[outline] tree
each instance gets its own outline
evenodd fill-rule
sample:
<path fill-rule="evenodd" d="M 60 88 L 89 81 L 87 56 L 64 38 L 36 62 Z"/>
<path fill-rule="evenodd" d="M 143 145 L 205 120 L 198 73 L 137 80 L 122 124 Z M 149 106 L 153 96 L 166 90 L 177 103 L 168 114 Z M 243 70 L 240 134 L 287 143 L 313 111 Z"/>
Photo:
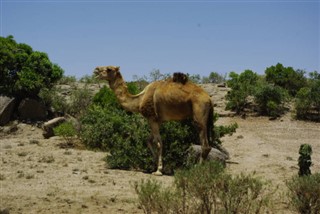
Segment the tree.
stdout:
<path fill-rule="evenodd" d="M 232 71 L 229 75 L 229 80 L 227 81 L 228 85 L 232 90 L 228 93 L 226 97 L 228 101 L 227 105 L 227 109 L 235 110 L 238 114 L 242 111 L 243 111 L 247 104 L 247 97 L 251 95 L 253 95 L 254 89 L 257 84 L 258 79 L 258 75 L 252 71 L 250 70 L 245 70 L 245 71 L 240 74 L 240 75 Z"/>
<path fill-rule="evenodd" d="M 209 76 L 209 81 L 212 83 L 221 83 L 225 81 L 225 78 L 218 73 L 216 72 L 211 72 Z"/>
<path fill-rule="evenodd" d="M 299 90 L 300 89 L 306 85 L 307 81 L 305 75 L 304 77 L 305 71 L 303 70 L 295 70 L 291 67 L 285 67 L 281 64 L 279 63 L 275 66 L 273 66 L 266 68 L 265 72 L 266 76 L 266 81 L 270 83 L 274 84 L 288 90 L 290 95 L 295 96 L 296 94 Z"/>
<path fill-rule="evenodd" d="M 316 71 L 311 73 L 310 74 L 310 78 L 307 86 L 302 88 L 297 92 L 295 101 L 296 115 L 298 119 L 320 120 L 320 74 Z"/>
<path fill-rule="evenodd" d="M 37 97 L 40 89 L 47 88 L 51 88 L 55 82 L 59 80 L 63 76 L 63 71 L 57 64 L 53 64 L 46 53 L 33 50 L 29 45 L 21 43 L 17 43 L 11 35 L 7 37 L 0 37 L 0 92 L 6 95 L 16 96 L 21 98 L 26 97 Z"/>

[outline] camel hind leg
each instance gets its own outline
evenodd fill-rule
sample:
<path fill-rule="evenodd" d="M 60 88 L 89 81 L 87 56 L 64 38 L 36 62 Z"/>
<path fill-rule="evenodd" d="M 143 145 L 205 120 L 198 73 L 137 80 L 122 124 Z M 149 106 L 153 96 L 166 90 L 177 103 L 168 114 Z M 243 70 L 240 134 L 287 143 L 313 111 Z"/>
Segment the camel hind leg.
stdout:
<path fill-rule="evenodd" d="M 211 107 L 211 103 L 201 103 L 197 105 L 193 105 L 193 118 L 194 120 L 197 125 L 199 131 L 199 135 L 201 146 L 202 151 L 200 159 L 200 163 L 201 163 L 205 160 L 206 160 L 208 155 L 211 150 L 211 148 L 209 144 L 208 129 L 208 121 L 210 118 L 210 111 L 212 111 Z"/>

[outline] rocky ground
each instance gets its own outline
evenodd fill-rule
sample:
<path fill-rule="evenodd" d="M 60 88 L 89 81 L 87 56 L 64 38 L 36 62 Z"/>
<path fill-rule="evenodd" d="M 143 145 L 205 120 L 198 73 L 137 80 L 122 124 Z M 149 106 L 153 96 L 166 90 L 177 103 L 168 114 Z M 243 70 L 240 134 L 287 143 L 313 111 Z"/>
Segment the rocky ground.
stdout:
<path fill-rule="evenodd" d="M 12 131 L 3 126 L 0 135 L 0 212 L 5 213 L 144 213 L 138 206 L 132 184 L 143 179 L 154 178 L 166 185 L 170 185 L 174 178 L 170 176 L 156 177 L 145 173 L 134 171 L 112 170 L 107 168 L 104 159 L 106 153 L 90 151 L 79 148 L 65 148 L 63 139 L 56 137 L 48 139 L 43 139 L 41 127 L 20 123 Z M 203 86 L 214 98 L 216 105 L 215 110 L 226 117 L 220 117 L 217 123 L 225 125 L 237 122 L 239 127 L 234 135 L 223 137 L 223 144 L 230 153 L 232 163 L 227 165 L 227 169 L 231 174 L 248 173 L 253 173 L 271 182 L 271 188 L 279 187 L 274 195 L 276 199 L 275 213 L 294 213 L 288 206 L 284 192 L 286 191 L 285 181 L 298 172 L 297 162 L 299 146 L 303 143 L 307 143 L 313 146 L 312 162 L 313 160 L 312 172 L 320 172 L 320 123 L 306 122 L 293 120 L 290 112 L 280 119 L 270 120 L 265 117 L 248 117 L 244 119 L 237 117 L 232 117 L 230 112 L 224 112 L 224 96 L 228 89 L 209 85 Z"/>

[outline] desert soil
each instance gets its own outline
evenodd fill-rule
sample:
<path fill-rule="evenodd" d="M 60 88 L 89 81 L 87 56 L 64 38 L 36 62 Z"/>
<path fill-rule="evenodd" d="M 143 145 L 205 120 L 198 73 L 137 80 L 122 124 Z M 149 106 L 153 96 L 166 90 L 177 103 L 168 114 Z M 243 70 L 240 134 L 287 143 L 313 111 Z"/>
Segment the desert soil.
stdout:
<path fill-rule="evenodd" d="M 173 176 L 158 177 L 136 171 L 128 171 L 107 169 L 104 159 L 106 153 L 73 148 L 61 148 L 62 138 L 54 137 L 47 139 L 43 139 L 41 128 L 23 123 L 19 123 L 16 131 L 10 134 L 0 133 L 0 211 L 4 213 L 144 213 L 137 203 L 137 198 L 131 184 L 142 179 L 154 178 L 168 186 L 172 184 Z M 215 110 L 222 115 L 227 115 L 218 119 L 218 124 L 227 125 L 237 121 L 239 127 L 234 135 L 223 137 L 223 145 L 230 153 L 232 163 L 227 165 L 227 169 L 231 174 L 248 173 L 253 173 L 257 176 L 269 181 L 272 189 L 276 189 L 274 196 L 275 200 L 274 205 L 275 209 L 274 213 L 295 213 L 289 207 L 284 193 L 286 189 L 285 182 L 298 172 L 297 161 L 299 155 L 298 152 L 300 144 L 305 143 L 312 145 L 313 151 L 311 172 L 320 172 L 320 123 L 306 122 L 293 120 L 290 112 L 281 118 L 274 120 L 270 120 L 266 117 L 248 117 L 244 119 L 232 116 L 224 111 L 224 96 L 227 89 L 208 85 L 204 87 L 214 99 L 217 106 Z"/>

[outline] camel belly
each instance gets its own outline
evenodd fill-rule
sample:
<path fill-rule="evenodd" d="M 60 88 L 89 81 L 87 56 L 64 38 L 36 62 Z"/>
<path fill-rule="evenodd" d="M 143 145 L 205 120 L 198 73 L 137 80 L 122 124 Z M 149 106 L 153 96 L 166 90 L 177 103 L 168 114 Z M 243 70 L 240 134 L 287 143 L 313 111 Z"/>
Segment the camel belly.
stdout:
<path fill-rule="evenodd" d="M 192 108 L 190 103 L 171 104 L 164 104 L 162 103 L 161 105 L 157 105 L 156 109 L 158 118 L 163 121 L 177 120 L 181 120 L 191 118 L 192 116 Z"/>

